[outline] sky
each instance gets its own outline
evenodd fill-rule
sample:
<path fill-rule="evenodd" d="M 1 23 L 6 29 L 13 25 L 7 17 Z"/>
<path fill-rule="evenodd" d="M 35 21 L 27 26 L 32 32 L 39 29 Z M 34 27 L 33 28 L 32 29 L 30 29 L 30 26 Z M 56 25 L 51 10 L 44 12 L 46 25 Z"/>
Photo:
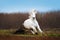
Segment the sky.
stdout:
<path fill-rule="evenodd" d="M 26 12 L 34 8 L 35 9 L 41 12 L 45 12 L 53 10 L 60 10 L 60 0 L 0 0 L 0 12 Z"/>

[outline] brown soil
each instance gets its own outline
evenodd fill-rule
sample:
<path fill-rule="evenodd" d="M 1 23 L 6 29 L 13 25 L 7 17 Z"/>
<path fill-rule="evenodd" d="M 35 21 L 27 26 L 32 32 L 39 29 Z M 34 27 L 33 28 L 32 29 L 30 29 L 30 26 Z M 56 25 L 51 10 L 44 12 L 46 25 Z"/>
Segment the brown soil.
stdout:
<path fill-rule="evenodd" d="M 36 37 L 32 37 L 28 36 L 30 37 L 26 36 L 0 36 L 0 40 L 60 40 L 60 37 L 48 37 L 46 36 L 42 37 L 40 36 L 41 37 L 37 36 L 39 37 L 34 36 Z"/>

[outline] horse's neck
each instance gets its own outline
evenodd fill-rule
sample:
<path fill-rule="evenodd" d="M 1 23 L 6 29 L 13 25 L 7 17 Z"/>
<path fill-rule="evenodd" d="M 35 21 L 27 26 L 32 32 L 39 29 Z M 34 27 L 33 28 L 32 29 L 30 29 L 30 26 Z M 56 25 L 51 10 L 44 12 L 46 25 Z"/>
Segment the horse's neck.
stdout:
<path fill-rule="evenodd" d="M 28 18 L 32 21 L 35 21 L 36 19 L 37 18 L 33 19 L 34 18 Z"/>

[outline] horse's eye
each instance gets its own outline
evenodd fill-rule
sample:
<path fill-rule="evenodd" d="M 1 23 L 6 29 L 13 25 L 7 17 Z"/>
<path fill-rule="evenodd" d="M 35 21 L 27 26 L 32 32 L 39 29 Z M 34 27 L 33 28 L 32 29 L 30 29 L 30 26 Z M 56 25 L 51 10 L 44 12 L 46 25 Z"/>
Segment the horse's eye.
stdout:
<path fill-rule="evenodd" d="M 32 18 L 35 19 L 35 17 Z"/>

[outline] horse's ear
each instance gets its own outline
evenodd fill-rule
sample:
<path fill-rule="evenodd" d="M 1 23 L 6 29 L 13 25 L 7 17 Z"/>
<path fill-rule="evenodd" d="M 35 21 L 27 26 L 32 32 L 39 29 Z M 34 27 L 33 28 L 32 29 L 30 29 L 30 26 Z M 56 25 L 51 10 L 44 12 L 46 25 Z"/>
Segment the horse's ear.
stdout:
<path fill-rule="evenodd" d="M 32 9 L 32 12 L 36 14 L 37 12 L 37 10 L 36 9 Z"/>
<path fill-rule="evenodd" d="M 29 11 L 29 15 L 31 15 L 33 13 L 37 14 L 37 10 L 35 9 L 31 9 L 33 10 Z"/>

